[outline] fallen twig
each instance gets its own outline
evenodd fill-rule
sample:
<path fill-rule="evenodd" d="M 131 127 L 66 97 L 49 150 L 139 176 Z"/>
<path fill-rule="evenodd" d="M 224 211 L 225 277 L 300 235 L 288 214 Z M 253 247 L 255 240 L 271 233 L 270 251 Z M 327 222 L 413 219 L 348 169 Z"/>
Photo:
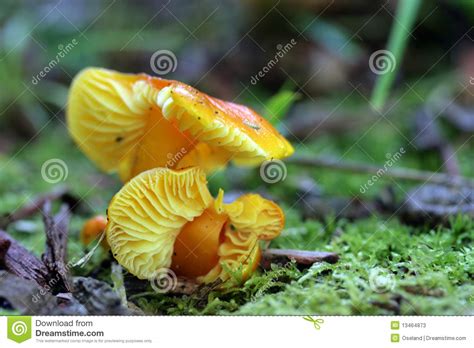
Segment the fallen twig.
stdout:
<path fill-rule="evenodd" d="M 262 258 L 260 265 L 265 269 L 269 269 L 271 264 L 278 264 L 283 265 L 294 260 L 298 266 L 303 267 L 309 267 L 313 264 L 317 262 L 321 262 L 336 263 L 339 259 L 339 255 L 335 253 L 331 252 L 313 251 L 297 250 L 287 249 L 268 249 L 262 252 Z"/>
<path fill-rule="evenodd" d="M 170 294 L 186 295 L 190 295 L 195 293 L 198 291 L 208 291 L 205 289 L 214 289 L 217 284 L 209 284 L 201 285 L 194 280 L 182 277 L 177 277 L 176 281 L 174 282 L 172 287 L 166 292 Z M 130 300 L 134 299 L 141 296 L 148 295 L 155 295 L 160 292 L 154 290 L 149 292 L 150 285 L 150 281 L 146 280 L 141 280 L 135 277 L 128 275 L 124 276 L 124 285 L 127 290 L 127 295 Z"/>
<path fill-rule="evenodd" d="M 85 315 L 89 314 L 83 305 L 74 299 L 69 300 L 66 305 L 61 304 L 58 297 L 52 295 L 44 291 L 35 281 L 27 280 L 12 274 L 4 271 L 0 271 L 0 298 L 4 299 L 3 304 L 7 303 L 7 308 L 17 311 L 24 315 Z"/>
<path fill-rule="evenodd" d="M 406 168 L 383 168 L 365 164 L 349 162 L 343 162 L 337 159 L 328 158 L 306 157 L 299 156 L 297 157 L 289 158 L 286 162 L 290 164 L 323 168 L 328 168 L 345 172 L 377 175 L 381 178 L 386 177 L 396 178 L 396 179 L 413 181 L 428 182 L 442 185 L 455 186 L 469 186 L 474 187 L 474 180 L 463 177 L 427 171 L 422 171 Z"/>
<path fill-rule="evenodd" d="M 6 232 L 0 230 L 0 266 L 9 272 L 18 276 L 24 279 L 36 281 L 35 282 L 42 287 L 46 287 L 48 283 L 48 270 L 44 263 L 22 246 Z"/>
<path fill-rule="evenodd" d="M 67 233 L 70 216 L 69 208 L 66 204 L 62 206 L 59 213 L 53 217 L 50 215 L 51 211 L 51 202 L 47 200 L 42 209 L 44 219 L 46 238 L 46 248 L 41 260 L 25 248 L 7 233 L 0 230 L 0 266 L 11 273 L 28 280 L 32 280 L 55 295 L 59 293 L 66 293 L 71 292 L 71 286 L 68 279 L 69 271 L 65 263 L 66 258 L 67 240 Z"/>
<path fill-rule="evenodd" d="M 433 185 L 428 184 L 414 188 L 408 193 L 402 206 L 401 214 L 405 222 L 426 224 L 426 222 L 439 223 L 447 222 L 450 216 L 454 216 L 458 214 L 464 214 L 470 216 L 474 216 L 474 189 L 469 187 L 449 188 L 451 187 Z"/>
<path fill-rule="evenodd" d="M 31 202 L 13 212 L 2 217 L 0 217 L 0 228 L 5 230 L 7 226 L 13 222 L 26 218 L 33 215 L 42 209 L 42 208 L 47 201 L 53 201 L 59 199 L 65 202 L 71 203 L 74 199 L 70 194 L 66 187 L 60 187 L 52 191 L 43 195 L 33 199 Z M 68 204 L 72 207 L 74 205 Z"/>
<path fill-rule="evenodd" d="M 55 284 L 53 293 L 70 292 L 71 288 L 68 278 L 69 271 L 66 265 L 67 239 L 70 216 L 69 206 L 65 205 L 62 205 L 58 214 L 53 217 L 51 214 L 51 201 L 46 201 L 42 209 L 43 218 L 45 227 L 46 239 L 46 247 L 45 252 L 42 256 L 42 259 L 49 271 L 51 278 L 58 280 Z"/>

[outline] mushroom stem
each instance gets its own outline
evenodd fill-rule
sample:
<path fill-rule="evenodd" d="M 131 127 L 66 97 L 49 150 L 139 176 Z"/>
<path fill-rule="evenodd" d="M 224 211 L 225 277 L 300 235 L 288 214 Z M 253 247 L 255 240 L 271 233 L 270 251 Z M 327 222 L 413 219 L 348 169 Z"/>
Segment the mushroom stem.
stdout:
<path fill-rule="evenodd" d="M 219 260 L 218 251 L 219 246 L 222 242 L 223 234 L 228 218 L 227 214 L 219 214 L 215 209 L 213 205 L 205 210 L 202 215 L 187 223 L 179 234 L 174 245 L 174 250 L 171 267 L 177 274 L 185 277 L 192 278 L 205 275 L 216 265 Z"/>

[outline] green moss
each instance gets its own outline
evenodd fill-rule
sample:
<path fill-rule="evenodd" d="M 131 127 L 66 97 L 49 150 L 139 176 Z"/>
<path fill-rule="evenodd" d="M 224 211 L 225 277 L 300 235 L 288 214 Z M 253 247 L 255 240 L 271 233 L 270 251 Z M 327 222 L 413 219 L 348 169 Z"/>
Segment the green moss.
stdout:
<path fill-rule="evenodd" d="M 474 313 L 474 256 L 472 248 L 464 245 L 474 238 L 473 221 L 466 217 L 458 217 L 452 221 L 449 227 L 433 230 L 413 229 L 394 221 L 385 223 L 375 218 L 352 223 L 346 222 L 330 223 L 326 225 L 312 221 L 286 229 L 283 235 L 272 243 L 272 247 L 328 250 L 338 252 L 341 258 L 337 264 L 331 265 L 326 263 L 314 264 L 310 269 L 300 272 L 292 262 L 284 267 L 273 266 L 271 270 L 256 274 L 240 288 L 227 290 L 223 292 L 212 291 L 206 295 L 174 296 L 151 293 L 138 299 L 137 304 L 149 312 L 155 314 L 186 314 L 287 315 L 291 314 L 352 315 L 389 314 L 420 315 L 463 314 Z M 336 227 L 343 230 L 342 235 L 331 238 L 331 232 Z M 295 218 L 290 213 L 290 220 Z"/>

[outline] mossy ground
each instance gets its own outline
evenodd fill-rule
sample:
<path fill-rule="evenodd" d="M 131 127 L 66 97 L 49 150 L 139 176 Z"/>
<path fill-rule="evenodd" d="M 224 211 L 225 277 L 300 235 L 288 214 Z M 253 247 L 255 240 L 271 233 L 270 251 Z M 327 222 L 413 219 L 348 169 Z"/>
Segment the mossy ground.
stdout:
<path fill-rule="evenodd" d="M 205 295 L 173 296 L 151 292 L 140 296 L 135 295 L 130 299 L 149 314 L 249 314 L 253 315 L 276 314 L 408 314 L 474 314 L 474 224 L 471 218 L 461 216 L 453 217 L 448 225 L 435 227 L 416 227 L 404 225 L 394 216 L 389 218 L 376 216 L 356 221 L 336 220 L 329 216 L 322 221 L 302 220 L 298 198 L 290 186 L 297 176 L 303 173 L 314 178 L 327 195 L 356 195 L 368 198 L 376 195 L 385 184 L 393 185 L 400 197 L 409 188 L 409 184 L 380 179 L 364 196 L 359 191 L 359 186 L 367 181 L 368 176 L 336 173 L 330 170 L 306 169 L 288 166 L 288 179 L 278 184 L 265 186 L 265 190 L 284 207 L 287 217 L 287 225 L 282 235 L 271 243 L 271 247 L 338 252 L 341 261 L 333 265 L 323 263 L 314 265 L 308 270 L 300 271 L 292 264 L 256 274 L 240 287 L 220 292 L 213 291 Z M 66 184 L 81 198 L 91 214 L 104 213 L 108 202 L 120 186 L 118 179 L 100 174 L 72 143 L 63 124 L 44 132 L 33 142 L 15 155 L 0 158 L 0 213 L 9 212 L 26 203 L 32 197 L 52 189 L 53 185 L 41 179 L 41 166 L 47 159 L 56 158 L 63 159 L 69 169 Z M 408 141 L 411 104 L 405 100 L 404 105 L 395 109 L 389 121 L 381 120 L 372 128 L 343 137 L 322 136 L 308 144 L 296 144 L 297 153 L 336 155 L 344 159 L 376 164 L 384 163 L 387 154 L 394 153 L 404 146 L 406 153 L 395 165 L 438 171 L 441 164 L 435 155 L 421 156 Z M 36 217 L 29 226 L 13 225 L 8 230 L 26 246 L 39 255 L 45 246 L 41 218 Z M 74 216 L 71 224 L 69 257 L 77 260 L 85 253 L 78 240 L 79 231 L 88 214 Z M 473 177 L 472 145 L 452 137 L 453 145 L 459 149 L 457 155 L 464 175 Z M 239 171 L 246 174 L 242 180 L 249 189 L 262 189 L 263 183 L 256 170 L 245 169 Z M 213 192 L 220 186 L 230 190 L 235 186 L 232 175 L 217 175 L 209 179 Z M 99 252 L 84 269 L 73 270 L 79 275 L 99 268 L 101 259 L 108 256 Z M 105 281 L 112 282 L 107 268 L 99 274 Z M 344 107 L 351 107 L 351 98 Z"/>

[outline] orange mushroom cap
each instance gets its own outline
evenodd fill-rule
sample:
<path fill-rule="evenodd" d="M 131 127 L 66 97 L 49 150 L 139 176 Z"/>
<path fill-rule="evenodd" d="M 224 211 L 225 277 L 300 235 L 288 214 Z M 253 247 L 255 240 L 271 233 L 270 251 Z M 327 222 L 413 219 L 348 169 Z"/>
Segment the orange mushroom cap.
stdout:
<path fill-rule="evenodd" d="M 158 167 L 165 167 L 176 169 L 198 165 L 208 172 L 224 165 L 231 159 L 237 164 L 254 165 L 268 159 L 284 158 L 292 154 L 294 150 L 291 145 L 272 125 L 250 108 L 211 97 L 181 82 L 161 79 L 143 74 L 125 74 L 101 68 L 87 68 L 75 77 L 70 90 L 67 111 L 67 119 L 69 131 L 80 148 L 95 162 L 98 167 L 107 172 L 118 171 L 121 178 L 125 181 L 145 170 Z"/>
<path fill-rule="evenodd" d="M 100 215 L 94 217 L 87 220 L 82 229 L 80 233 L 80 239 L 82 243 L 86 246 L 99 239 L 104 232 L 107 224 L 107 217 Z M 105 249 L 110 249 L 106 239 L 103 239 L 101 242 L 102 247 Z"/>
<path fill-rule="evenodd" d="M 257 267 L 260 256 L 259 240 L 270 240 L 279 235 L 284 225 L 284 215 L 278 205 L 255 194 L 243 195 L 231 204 L 223 204 L 223 190 L 215 200 L 209 193 L 204 172 L 199 168 L 191 168 L 180 170 L 158 168 L 141 173 L 129 181 L 115 196 L 111 202 L 108 211 L 107 239 L 116 260 L 131 273 L 142 279 L 152 279 L 159 269 L 170 268 L 181 276 L 196 279 L 200 282 L 209 283 L 219 278 L 225 280 L 229 278 L 228 270 L 241 270 L 243 277 L 247 278 Z"/>

